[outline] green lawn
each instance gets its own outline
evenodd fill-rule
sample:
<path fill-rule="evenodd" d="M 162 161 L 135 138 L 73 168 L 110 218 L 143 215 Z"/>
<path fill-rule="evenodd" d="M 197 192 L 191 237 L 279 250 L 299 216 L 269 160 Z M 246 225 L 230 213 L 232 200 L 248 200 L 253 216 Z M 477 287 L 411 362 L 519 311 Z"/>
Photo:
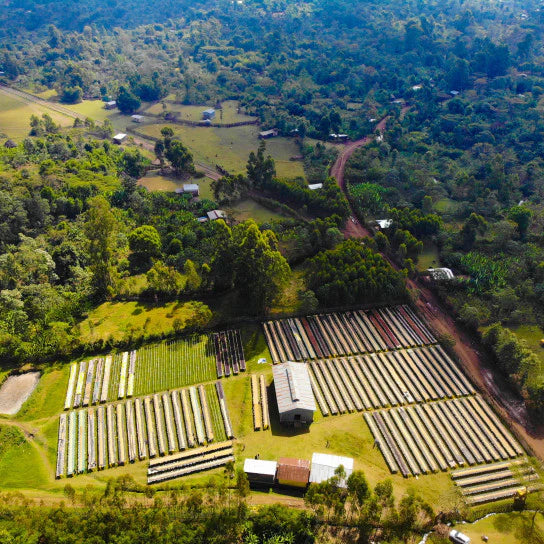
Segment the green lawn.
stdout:
<path fill-rule="evenodd" d="M 111 337 L 116 340 L 128 337 L 132 334 L 136 336 L 143 332 L 147 334 L 166 334 L 172 332 L 174 328 L 174 321 L 179 318 L 184 322 L 193 315 L 191 306 L 185 303 L 174 302 L 158 305 L 133 301 L 127 302 L 106 302 L 89 312 L 88 317 L 78 325 L 84 342 L 95 341 Z"/>
<path fill-rule="evenodd" d="M 29 135 L 30 127 L 30 116 L 35 115 L 41 117 L 43 113 L 48 113 L 54 121 L 64 127 L 68 127 L 73 125 L 73 119 L 67 116 L 61 114 L 41 105 L 32 103 L 28 103 L 24 100 L 0 92 L 0 138 L 10 138 L 16 141 L 22 140 Z"/>
<path fill-rule="evenodd" d="M 489 539 L 489 544 L 523 544 L 531 542 L 542 542 L 542 540 L 531 540 L 530 530 L 532 518 L 532 514 L 528 512 L 513 512 L 506 514 L 499 514 L 479 521 L 472 524 L 461 524 L 453 527 L 470 537 L 473 543 L 482 542 L 481 537 L 485 534 Z M 535 525 L 540 532 L 541 538 L 544 531 L 544 516 L 538 514 Z"/>
<path fill-rule="evenodd" d="M 440 266 L 439 253 L 437 247 L 431 242 L 424 242 L 424 248 L 422 252 L 419 256 L 417 266 L 418 270 L 426 270 L 429 268 L 435 268 Z"/>
<path fill-rule="evenodd" d="M 204 127 L 195 127 L 175 125 L 169 125 L 163 123 L 141 126 L 139 130 L 143 134 L 158 137 L 163 126 L 170 126 L 174 132 L 191 151 L 196 161 L 214 166 L 218 164 L 231 173 L 244 173 L 250 151 L 256 151 L 259 145 L 258 133 L 260 128 L 256 125 L 228 128 Z M 300 155 L 300 150 L 293 139 L 278 137 L 266 141 L 267 151 L 275 160 L 278 177 L 293 178 L 299 176 L 304 177 L 303 163 L 299 161 L 289 161 L 291 157 Z"/>
<path fill-rule="evenodd" d="M 255 220 L 258 223 L 263 223 L 282 218 L 282 214 L 269 209 L 251 199 L 245 199 L 234 204 L 229 208 L 226 209 L 229 213 L 233 215 L 236 220 L 241 222 L 251 218 Z"/>
<path fill-rule="evenodd" d="M 200 106 L 180 104 L 165 100 L 166 110 L 165 110 L 161 101 L 146 108 L 143 113 L 147 112 L 159 115 L 165 111 L 178 113 L 178 118 L 182 120 L 194 121 L 196 122 L 202 120 L 202 112 L 206 109 L 213 107 L 212 105 L 200 105 Z M 256 120 L 255 117 L 250 116 L 243 113 L 238 113 L 239 102 L 235 101 L 226 101 L 222 103 L 222 109 L 217 109 L 215 118 L 212 122 L 218 124 L 226 124 Z"/>

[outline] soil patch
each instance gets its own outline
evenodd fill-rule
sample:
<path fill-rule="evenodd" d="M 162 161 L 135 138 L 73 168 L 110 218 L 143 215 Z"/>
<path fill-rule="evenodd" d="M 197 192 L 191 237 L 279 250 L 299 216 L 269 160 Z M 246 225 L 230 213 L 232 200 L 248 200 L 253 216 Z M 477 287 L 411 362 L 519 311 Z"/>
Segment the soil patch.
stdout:
<path fill-rule="evenodd" d="M 36 387 L 40 377 L 40 372 L 30 372 L 23 374 L 9 377 L 0 388 L 0 414 L 13 415 L 17 413 L 25 402 L 30 396 Z"/>

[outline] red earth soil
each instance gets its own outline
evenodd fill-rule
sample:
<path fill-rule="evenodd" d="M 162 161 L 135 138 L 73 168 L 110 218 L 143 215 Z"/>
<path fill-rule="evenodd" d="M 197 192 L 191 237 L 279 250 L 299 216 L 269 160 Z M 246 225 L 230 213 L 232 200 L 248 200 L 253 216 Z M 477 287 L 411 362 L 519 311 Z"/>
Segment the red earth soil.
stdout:
<path fill-rule="evenodd" d="M 524 402 L 511 389 L 500 375 L 496 373 L 477 349 L 477 345 L 469 335 L 459 328 L 448 310 L 444 308 L 433 292 L 420 281 L 408 279 L 407 286 L 414 293 L 417 307 L 437 333 L 450 335 L 455 342 L 454 350 L 466 373 L 477 387 L 515 431 L 518 437 L 539 459 L 544 460 L 544 424 L 536 424 L 530 419 Z M 373 141 L 373 136 L 369 136 L 344 145 L 335 163 L 330 170 L 330 175 L 335 178 L 342 190 L 346 192 L 344 177 L 347 162 L 356 149 Z M 345 237 L 364 238 L 371 233 L 359 223 L 350 206 L 351 215 L 343 231 Z M 375 128 L 382 133 L 388 120 L 384 117 Z M 384 255 L 394 268 L 398 269 L 397 264 Z"/>

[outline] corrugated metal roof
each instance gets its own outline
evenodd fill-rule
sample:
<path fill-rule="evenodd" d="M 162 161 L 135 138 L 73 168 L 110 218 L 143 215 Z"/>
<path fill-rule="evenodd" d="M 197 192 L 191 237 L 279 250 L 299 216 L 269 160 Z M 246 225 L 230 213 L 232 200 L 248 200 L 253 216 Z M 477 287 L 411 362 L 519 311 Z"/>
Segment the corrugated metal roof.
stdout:
<path fill-rule="evenodd" d="M 309 479 L 310 469 L 310 464 L 309 460 L 292 458 L 281 458 L 278 460 L 277 477 L 278 480 L 296 482 L 307 483 Z"/>
<path fill-rule="evenodd" d="M 313 411 L 317 410 L 306 363 L 297 363 L 289 361 L 288 362 L 273 366 L 274 383 L 279 413 L 283 413 L 298 409 Z"/>
<path fill-rule="evenodd" d="M 335 471 L 341 464 L 344 467 L 346 475 L 346 480 L 353 471 L 354 462 L 352 458 L 334 455 L 318 453 L 314 453 L 312 457 L 310 476 L 310 483 L 319 483 L 327 480 L 334 476 Z M 340 483 L 341 488 L 346 486 L 344 481 Z"/>
<path fill-rule="evenodd" d="M 244 464 L 244 472 L 252 474 L 257 474 L 271 476 L 275 476 L 277 467 L 277 461 L 272 461 L 262 460 L 250 458 L 246 458 Z"/>

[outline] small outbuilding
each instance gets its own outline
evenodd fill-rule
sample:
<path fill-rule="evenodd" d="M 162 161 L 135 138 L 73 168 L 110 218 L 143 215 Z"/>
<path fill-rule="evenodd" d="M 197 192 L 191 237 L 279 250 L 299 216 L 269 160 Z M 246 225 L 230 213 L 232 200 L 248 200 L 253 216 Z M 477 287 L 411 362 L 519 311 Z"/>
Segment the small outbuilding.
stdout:
<path fill-rule="evenodd" d="M 216 114 L 215 110 L 216 109 L 211 108 L 207 109 L 202 112 L 202 119 L 205 120 L 210 120 L 214 119 Z"/>
<path fill-rule="evenodd" d="M 259 132 L 259 139 L 269 139 L 278 136 L 279 132 L 276 128 L 268 130 Z"/>
<path fill-rule="evenodd" d="M 441 268 L 432 268 L 426 269 L 430 277 L 435 281 L 451 280 L 455 277 L 451 269 L 443 267 Z"/>
<path fill-rule="evenodd" d="M 117 105 L 116 101 L 107 101 L 105 104 L 105 109 L 110 110 L 116 109 Z"/>
<path fill-rule="evenodd" d="M 138 123 L 142 123 L 144 120 L 144 116 L 136 114 L 131 116 L 132 122 Z"/>
<path fill-rule="evenodd" d="M 390 228 L 394 220 L 390 219 L 379 219 L 374 221 L 374 228 L 377 230 L 385 230 Z"/>
<path fill-rule="evenodd" d="M 127 138 L 127 134 L 123 133 L 117 133 L 113 138 L 113 142 L 118 145 L 121 145 Z"/>
<path fill-rule="evenodd" d="M 338 467 L 343 466 L 346 475 L 346 479 L 350 476 L 353 471 L 354 462 L 352 458 L 334 455 L 318 453 L 314 453 L 312 457 L 310 476 L 309 481 L 312 483 L 320 483 L 333 477 Z M 342 480 L 338 483 L 340 487 L 346 487 L 346 481 Z"/>
<path fill-rule="evenodd" d="M 182 189 L 184 194 L 190 194 L 194 197 L 198 197 L 199 195 L 199 185 L 197 184 L 184 184 Z"/>
<path fill-rule="evenodd" d="M 449 540 L 455 544 L 470 544 L 471 540 L 468 536 L 456 530 L 451 530 L 449 534 Z"/>
<path fill-rule="evenodd" d="M 278 462 L 274 461 L 270 461 L 250 458 L 246 458 L 244 464 L 244 471 L 250 483 L 250 484 L 273 485 L 275 481 Z"/>
<path fill-rule="evenodd" d="M 9 139 L 4 143 L 4 147 L 8 149 L 12 149 L 17 147 L 17 145 L 13 140 Z"/>
<path fill-rule="evenodd" d="M 308 485 L 310 473 L 310 461 L 305 459 L 291 458 L 280 458 L 278 461 L 277 473 L 276 477 L 279 484 L 284 486 L 305 488 Z"/>
<path fill-rule="evenodd" d="M 317 183 L 315 184 L 309 184 L 308 187 L 311 190 L 317 190 L 322 188 L 323 186 L 323 184 L 321 183 Z"/>
<path fill-rule="evenodd" d="M 313 417 L 316 407 L 308 370 L 306 363 L 289 362 L 273 366 L 273 371 L 275 391 L 279 415 L 281 423 L 294 426 L 307 425 L 313 423 Z"/>
<path fill-rule="evenodd" d="M 210 221 L 220 219 L 227 220 L 227 213 L 221 210 L 213 210 L 209 212 L 207 212 L 207 216 Z"/>

